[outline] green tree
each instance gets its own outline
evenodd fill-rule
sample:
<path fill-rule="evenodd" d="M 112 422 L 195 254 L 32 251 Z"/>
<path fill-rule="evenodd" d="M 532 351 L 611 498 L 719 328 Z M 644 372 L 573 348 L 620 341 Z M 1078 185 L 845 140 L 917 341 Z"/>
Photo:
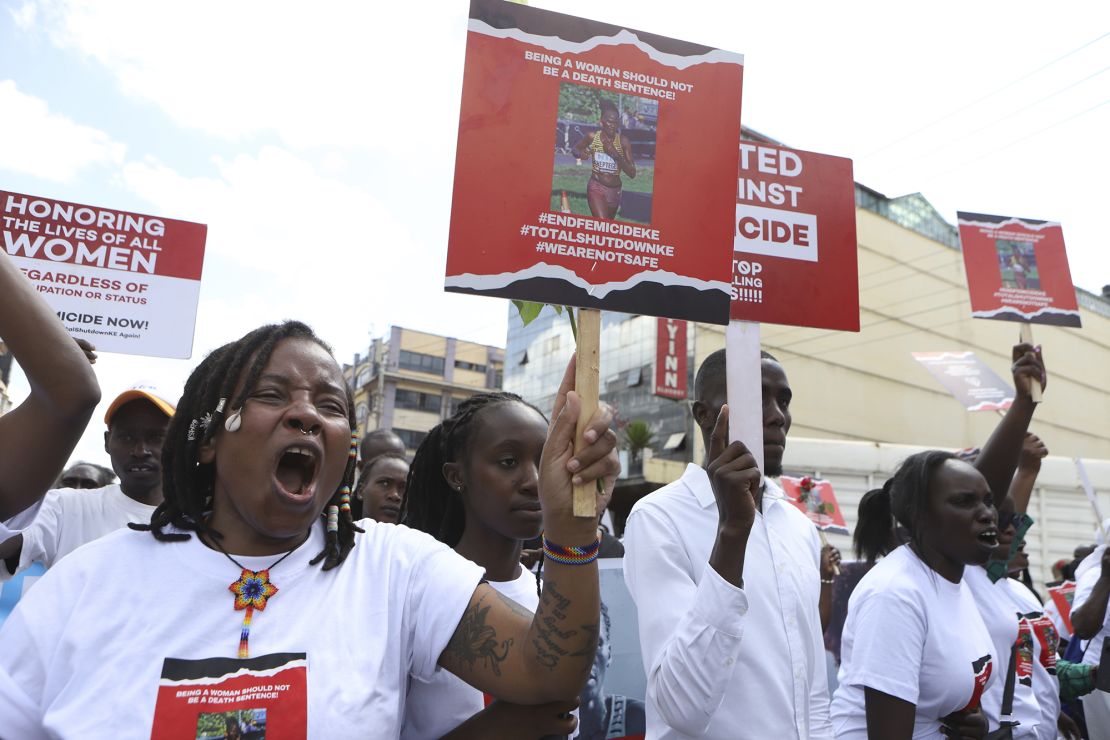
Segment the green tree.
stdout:
<path fill-rule="evenodd" d="M 626 425 L 623 432 L 625 444 L 630 454 L 631 460 L 638 460 L 642 451 L 650 446 L 654 439 L 654 435 L 647 423 L 641 420 L 632 420 Z"/>

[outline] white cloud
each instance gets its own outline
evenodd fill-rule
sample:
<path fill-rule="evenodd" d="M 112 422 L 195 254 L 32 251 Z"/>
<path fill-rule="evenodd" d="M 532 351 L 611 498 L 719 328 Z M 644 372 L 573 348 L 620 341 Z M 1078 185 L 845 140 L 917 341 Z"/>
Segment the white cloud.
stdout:
<path fill-rule="evenodd" d="M 82 170 L 95 165 L 116 165 L 124 161 L 126 146 L 100 130 L 77 123 L 67 117 L 51 112 L 46 101 L 20 91 L 13 80 L 0 80 L 0 140 L 5 144 L 0 149 L 0 170 L 7 170 L 59 182 L 72 182 Z"/>
<path fill-rule="evenodd" d="M 369 151 L 408 146 L 451 152 L 462 73 L 465 4 L 419 6 L 428 11 L 418 17 L 410 4 L 329 2 L 314 3 L 201 1 L 188 3 L 162 3 L 139 0 L 37 0 L 38 27 L 61 48 L 75 51 L 102 63 L 128 95 L 155 103 L 180 125 L 232 140 L 274 131 L 288 147 L 331 146 Z M 412 100 L 420 100 L 420 115 L 411 115 Z M 405 130 L 403 144 L 394 133 L 402 124 Z"/>

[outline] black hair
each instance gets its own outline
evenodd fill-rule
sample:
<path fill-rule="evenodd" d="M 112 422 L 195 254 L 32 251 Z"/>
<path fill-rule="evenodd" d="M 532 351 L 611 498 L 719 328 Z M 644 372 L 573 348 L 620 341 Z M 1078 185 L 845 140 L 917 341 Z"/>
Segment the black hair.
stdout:
<path fill-rule="evenodd" d="M 893 477 L 884 484 L 883 488 L 871 491 L 861 500 L 858 519 L 853 539 L 857 553 L 871 560 L 889 552 L 897 541 L 894 530 L 896 522 L 902 525 L 908 533 L 910 542 L 920 546 L 924 520 L 929 504 L 930 484 L 935 473 L 946 461 L 959 459 L 952 453 L 940 450 L 930 450 L 912 455 L 904 460 Z"/>
<path fill-rule="evenodd" d="M 395 432 L 390 429 L 376 429 L 368 432 L 362 439 L 359 445 L 360 454 L 364 455 L 368 446 L 374 442 L 380 440 L 395 440 L 401 443 L 401 447 L 404 448 L 404 442 Z M 364 465 L 366 461 L 364 458 Z"/>
<path fill-rule="evenodd" d="M 857 523 L 853 535 L 853 546 L 857 559 L 873 563 L 893 550 L 896 545 L 896 541 L 889 489 L 892 481 L 888 479 L 880 489 L 869 490 L 861 497 L 858 507 Z"/>
<path fill-rule="evenodd" d="M 616 104 L 607 99 L 601 99 L 599 102 L 599 111 L 602 116 L 608 109 L 619 115 L 619 111 Z"/>
<path fill-rule="evenodd" d="M 465 527 L 465 510 L 458 492 L 452 489 L 443 473 L 444 463 L 460 461 L 465 453 L 474 428 L 474 420 L 486 409 L 509 403 L 521 403 L 546 418 L 538 409 L 515 394 L 507 392 L 491 392 L 474 395 L 460 403 L 455 413 L 432 429 L 418 447 L 410 468 L 401 509 L 401 523 L 425 532 L 451 547 L 457 546 Z"/>
<path fill-rule="evenodd" d="M 170 420 L 162 450 L 163 501 L 152 514 L 150 524 L 129 524 L 131 528 L 150 532 L 158 541 L 181 541 L 189 539 L 190 534 L 164 531 L 168 525 L 218 540 L 223 535 L 207 525 L 206 515 L 212 508 L 216 466 L 198 462 L 202 446 L 213 439 L 231 411 L 242 407 L 245 400 L 253 391 L 276 346 L 285 339 L 310 340 L 331 353 L 331 349 L 305 324 L 293 320 L 261 327 L 213 351 L 198 365 L 187 381 L 175 414 Z M 324 562 L 323 569 L 328 570 L 340 564 L 354 545 L 354 532 L 361 532 L 347 511 L 341 511 L 338 532 L 328 532 L 325 548 L 310 563 Z M 341 494 L 353 484 L 357 460 L 350 457 L 340 486 L 330 498 L 329 505 L 339 506 Z M 346 389 L 349 420 L 352 430 L 356 427 L 351 391 Z M 237 395 L 233 395 L 240 380 L 243 384 Z"/>
<path fill-rule="evenodd" d="M 696 373 L 694 381 L 694 400 L 704 400 L 705 385 L 714 382 L 726 382 L 726 350 L 722 348 L 711 353 L 703 361 Z M 769 360 L 781 364 L 777 358 L 765 350 L 761 350 L 760 355 L 761 360 Z"/>

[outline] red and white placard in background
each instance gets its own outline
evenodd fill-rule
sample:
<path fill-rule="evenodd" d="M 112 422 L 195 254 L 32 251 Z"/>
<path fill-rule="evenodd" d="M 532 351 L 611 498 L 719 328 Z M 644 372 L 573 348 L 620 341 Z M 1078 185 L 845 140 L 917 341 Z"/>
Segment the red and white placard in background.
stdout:
<path fill-rule="evenodd" d="M 1081 326 L 1076 294 L 1070 273 L 1061 224 L 1052 222 L 994 215 L 958 212 L 958 223 L 973 317 L 1076 327 Z"/>
<path fill-rule="evenodd" d="M 814 479 L 808 476 L 800 478 L 782 476 L 779 481 L 787 499 L 810 519 L 820 531 L 848 535 L 849 531 L 830 482 L 826 480 Z"/>
<path fill-rule="evenodd" d="M 89 341 L 102 351 L 182 359 L 191 357 L 202 272 L 207 226 L 195 223 L 66 202 L 0 190 L 0 226 L 5 251 L 58 314 L 69 333 Z"/>
<path fill-rule="evenodd" d="M 854 188 L 851 159 L 747 141 L 741 142 L 736 194 L 731 319 L 851 331 L 859 331 L 859 303 Z"/>

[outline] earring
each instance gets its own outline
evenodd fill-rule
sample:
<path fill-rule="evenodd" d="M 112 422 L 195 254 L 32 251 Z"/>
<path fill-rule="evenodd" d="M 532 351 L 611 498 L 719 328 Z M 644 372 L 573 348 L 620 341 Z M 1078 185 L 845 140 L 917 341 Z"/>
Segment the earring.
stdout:
<path fill-rule="evenodd" d="M 242 409 L 238 409 L 229 415 L 224 425 L 226 431 L 233 433 L 239 429 L 241 425 L 241 413 Z"/>

